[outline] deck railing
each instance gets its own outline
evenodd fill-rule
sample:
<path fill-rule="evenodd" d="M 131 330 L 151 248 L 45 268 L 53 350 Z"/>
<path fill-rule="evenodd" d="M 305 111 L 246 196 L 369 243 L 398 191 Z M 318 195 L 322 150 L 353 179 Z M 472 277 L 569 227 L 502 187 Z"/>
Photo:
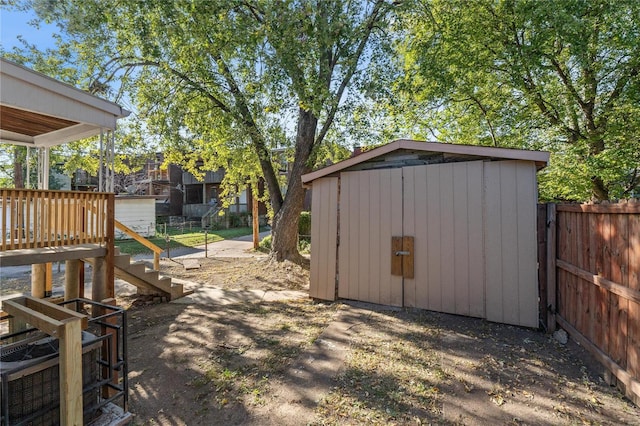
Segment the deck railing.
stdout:
<path fill-rule="evenodd" d="M 113 194 L 88 192 L 17 189 L 0 189 L 0 224 L 1 228 L 0 251 L 54 247 L 95 243 L 96 244 L 107 243 L 110 238 L 108 223 L 113 221 Z"/>

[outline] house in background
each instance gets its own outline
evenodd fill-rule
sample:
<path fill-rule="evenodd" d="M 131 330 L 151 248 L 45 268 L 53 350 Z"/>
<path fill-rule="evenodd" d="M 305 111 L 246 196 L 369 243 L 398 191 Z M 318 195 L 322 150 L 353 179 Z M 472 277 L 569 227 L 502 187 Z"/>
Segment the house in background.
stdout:
<path fill-rule="evenodd" d="M 155 212 L 149 210 L 147 205 L 151 201 L 145 201 L 145 218 L 134 215 L 141 224 L 134 224 L 129 221 L 128 226 L 146 236 L 152 235 L 149 230 L 154 228 L 156 221 L 172 223 L 197 220 L 202 221 L 202 227 L 215 226 L 222 227 L 247 226 L 247 216 L 252 210 L 252 198 L 246 189 L 236 195 L 228 208 L 222 209 L 222 203 L 220 199 L 221 185 L 226 172 L 221 168 L 216 171 L 206 171 L 202 180 L 175 164 L 170 164 L 163 169 L 164 155 L 156 152 L 155 157 L 147 160 L 141 171 L 127 176 L 121 174 L 115 177 L 121 182 L 121 187 L 126 190 L 116 198 L 129 201 L 125 204 L 135 205 L 137 210 L 140 206 L 132 200 L 153 199 L 155 204 Z M 79 169 L 74 175 L 71 186 L 77 190 L 95 191 L 97 179 Z M 262 224 L 266 224 L 267 207 L 260 202 L 258 209 Z M 149 215 L 154 215 L 153 226 L 149 225 Z M 260 191 L 264 190 L 263 184 L 260 184 Z M 197 166 L 202 167 L 203 163 L 199 162 Z"/>

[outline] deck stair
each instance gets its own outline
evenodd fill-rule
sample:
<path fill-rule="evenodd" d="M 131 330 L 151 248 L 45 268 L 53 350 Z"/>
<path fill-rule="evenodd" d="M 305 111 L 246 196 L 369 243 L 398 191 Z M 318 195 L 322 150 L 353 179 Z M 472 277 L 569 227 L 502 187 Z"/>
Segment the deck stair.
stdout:
<path fill-rule="evenodd" d="M 136 261 L 132 260 L 130 255 L 119 252 L 117 246 L 114 260 L 115 276 L 128 282 L 149 292 L 158 292 L 163 294 L 169 298 L 170 301 L 184 296 L 184 290 L 182 284 L 173 283 L 170 277 L 161 276 L 157 270 L 147 268 L 147 265 L 142 261 Z"/>
<path fill-rule="evenodd" d="M 145 262 L 133 260 L 129 254 L 125 254 L 120 252 L 118 247 L 115 247 L 114 266 L 115 277 L 123 280 L 143 290 L 143 294 L 156 294 L 165 297 L 169 300 L 174 300 L 186 295 L 182 284 L 173 283 L 171 278 L 160 275 L 159 271 L 148 268 Z M 84 259 L 91 263 L 92 259 Z"/>

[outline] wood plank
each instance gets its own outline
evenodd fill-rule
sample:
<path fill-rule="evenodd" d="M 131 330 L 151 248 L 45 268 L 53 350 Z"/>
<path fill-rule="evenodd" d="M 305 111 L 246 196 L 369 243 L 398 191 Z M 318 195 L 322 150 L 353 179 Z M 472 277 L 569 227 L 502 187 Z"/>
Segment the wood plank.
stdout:
<path fill-rule="evenodd" d="M 8 208 L 9 201 L 8 200 L 8 192 L 5 188 L 0 191 L 1 197 L 1 212 L 2 216 L 0 220 L 1 220 L 1 230 L 2 234 L 0 240 L 0 248 L 3 252 L 7 250 L 7 238 L 11 235 L 7 231 L 7 211 L 11 211 Z"/>
<path fill-rule="evenodd" d="M 516 187 L 517 213 L 516 220 L 517 232 L 518 302 L 518 325 L 537 328 L 540 323 L 538 312 L 537 244 L 536 233 L 537 192 L 536 187 L 536 173 L 535 166 L 529 162 L 516 162 L 516 169 L 517 174 Z"/>
<path fill-rule="evenodd" d="M 588 260 L 585 264 L 589 266 L 584 268 L 593 274 L 596 270 L 596 256 L 597 246 L 596 241 L 597 239 L 596 232 L 593 231 L 598 228 L 597 221 L 597 215 L 592 213 L 588 213 L 584 215 L 587 220 L 587 229 L 589 229 L 588 238 L 586 241 L 588 254 Z M 589 285 L 588 300 L 588 309 L 586 313 L 588 315 L 589 321 L 588 331 L 586 336 L 591 342 L 596 342 L 597 316 L 597 296 L 598 288 L 594 285 Z"/>
<path fill-rule="evenodd" d="M 456 163 L 452 165 L 453 181 L 453 245 L 454 255 L 452 259 L 454 269 L 453 273 L 454 281 L 455 313 L 468 316 L 470 311 L 469 266 L 469 225 L 468 220 L 470 207 L 468 204 L 468 194 L 467 163 Z"/>
<path fill-rule="evenodd" d="M 351 219 L 349 232 L 350 250 L 349 256 L 350 260 L 349 275 L 349 291 L 348 298 L 354 300 L 360 300 L 359 289 L 359 284 L 360 276 L 359 271 L 360 265 L 359 260 L 359 246 L 360 236 L 358 222 L 357 220 L 362 206 L 360 202 L 359 173 L 355 172 L 350 174 L 349 180 L 350 192 L 349 214 Z"/>
<path fill-rule="evenodd" d="M 500 202 L 501 186 L 502 182 L 499 163 L 493 162 L 484 164 L 484 178 L 485 210 L 484 215 L 485 237 L 484 247 L 485 257 L 485 282 L 486 318 L 491 321 L 503 322 L 502 297 L 502 284 L 503 280 L 501 247 L 502 235 L 501 221 L 502 211 Z"/>
<path fill-rule="evenodd" d="M 35 247 L 32 241 L 32 235 L 35 236 L 35 233 L 33 229 L 31 213 L 32 199 L 31 193 L 26 193 L 26 197 L 25 228 L 25 237 L 26 247 L 31 248 Z"/>
<path fill-rule="evenodd" d="M 106 255 L 106 248 L 96 244 L 86 244 L 84 245 L 77 245 L 65 247 L 62 249 L 55 247 L 49 247 L 8 251 L 0 252 L 0 264 L 3 266 L 15 266 L 48 263 L 73 259 L 79 259 L 95 257 L 101 257 Z"/>
<path fill-rule="evenodd" d="M 73 320 L 81 320 L 81 329 L 84 330 L 88 328 L 88 316 L 65 308 L 43 299 L 40 299 L 29 296 L 24 296 L 21 298 L 24 302 L 24 306 L 28 308 L 41 313 L 49 317 L 64 323 Z"/>
<path fill-rule="evenodd" d="M 60 384 L 59 382 L 60 395 L 66 396 L 60 399 L 60 423 L 66 425 L 83 425 L 83 419 L 82 376 L 82 368 L 78 368 L 82 363 L 81 326 L 81 320 L 75 320 L 65 324 L 59 342 L 60 359 L 59 370 Z"/>
<path fill-rule="evenodd" d="M 629 238 L 628 215 L 618 214 L 613 214 L 611 217 L 612 233 L 616 236 L 613 236 L 611 244 L 611 280 L 621 284 L 623 288 L 630 290 L 629 285 Z M 629 304 L 627 298 L 612 294 L 610 295 L 611 305 L 610 305 L 612 344 L 610 350 L 610 357 L 624 369 L 627 364 L 626 358 L 627 354 L 628 324 L 628 310 Z"/>
<path fill-rule="evenodd" d="M 114 269 L 115 257 L 115 229 L 114 225 L 115 221 L 115 194 L 109 194 L 107 200 L 107 225 L 106 223 L 107 231 L 105 240 L 107 251 L 105 258 L 106 266 L 106 285 L 107 289 L 105 297 L 102 299 L 111 298 L 115 298 L 115 273 Z"/>
<path fill-rule="evenodd" d="M 538 278 L 539 300 L 539 305 L 540 317 L 543 322 L 543 327 L 547 328 L 548 321 L 547 298 L 547 260 L 546 256 L 547 252 L 547 204 L 537 204 L 537 233 L 538 255 Z"/>
<path fill-rule="evenodd" d="M 501 189 L 500 200 L 502 213 L 501 218 L 502 238 L 500 243 L 502 260 L 502 299 L 503 321 L 510 324 L 519 324 L 520 318 L 519 310 L 520 290 L 518 282 L 518 228 L 517 217 L 520 213 L 517 209 L 517 172 L 515 162 L 500 162 Z"/>
<path fill-rule="evenodd" d="M 608 332 L 604 326 L 604 318 L 606 314 L 605 304 L 604 303 L 607 292 L 598 286 L 594 286 L 595 292 L 594 312 L 595 314 L 595 338 L 593 341 L 597 347 L 602 349 L 604 345 L 605 334 Z M 600 274 L 603 269 L 603 251 L 604 241 L 602 231 L 604 228 L 604 220 L 605 216 L 601 214 L 594 214 L 594 226 L 592 234 L 594 238 L 593 252 L 595 266 L 593 270 L 594 274 Z"/>
<path fill-rule="evenodd" d="M 628 309 L 628 326 L 627 357 L 627 369 L 631 376 L 640 381 L 640 303 L 630 301 Z M 629 224 L 629 290 L 640 291 L 640 215 L 633 215 L 628 218 Z"/>
<path fill-rule="evenodd" d="M 415 167 L 406 167 L 402 169 L 403 175 L 403 184 L 402 189 L 403 193 L 402 208 L 402 235 L 404 236 L 401 251 L 406 251 L 404 238 L 408 236 L 414 236 L 416 231 L 416 217 L 415 196 L 416 196 Z M 412 247 L 410 256 L 396 256 L 401 263 L 402 267 L 403 285 L 403 306 L 408 307 L 416 307 L 416 285 L 413 272 L 413 262 L 411 262 L 411 276 L 408 275 L 407 266 L 407 261 L 409 257 L 414 258 L 413 247 Z"/>
<path fill-rule="evenodd" d="M 558 204 L 557 209 L 564 212 L 576 212 L 595 213 L 610 214 L 614 213 L 631 214 L 636 214 L 640 213 L 640 203 L 636 202 L 631 202 L 627 203 L 605 204 Z"/>
<path fill-rule="evenodd" d="M 451 313 L 456 313 L 455 273 L 454 262 L 453 260 L 455 255 L 454 246 L 454 218 L 453 214 L 454 208 L 454 171 L 453 164 L 441 164 L 436 166 L 440 172 L 440 205 L 441 211 L 447 213 L 440 216 L 441 237 L 440 244 L 440 262 L 442 293 L 442 312 Z"/>
<path fill-rule="evenodd" d="M 483 162 L 478 161 L 467 163 L 467 194 L 468 216 L 468 234 L 469 270 L 468 276 L 470 305 L 469 315 L 481 318 L 485 318 L 485 285 L 484 281 L 485 273 L 484 269 L 483 226 L 484 217 L 483 216 Z"/>
<path fill-rule="evenodd" d="M 556 286 L 557 268 L 556 270 L 557 242 L 556 204 L 547 204 L 547 267 L 547 304 L 548 308 L 547 321 L 547 332 L 551 333 L 556 330 L 556 321 L 555 317 L 557 310 L 557 302 L 556 298 L 557 292 Z"/>
<path fill-rule="evenodd" d="M 413 215 L 421 219 L 415 221 L 414 242 L 414 263 L 415 277 L 414 282 L 416 294 L 416 306 L 425 309 L 429 309 L 428 259 L 430 255 L 428 246 L 429 232 L 428 226 L 429 220 L 427 215 L 429 199 L 427 192 L 427 168 L 430 166 L 416 166 L 414 173 L 414 180 L 415 189 L 414 193 L 415 201 L 415 210 Z"/>
<path fill-rule="evenodd" d="M 403 236 L 402 239 L 402 251 L 410 253 L 409 255 L 400 256 L 402 259 L 402 274 L 405 279 L 412 279 L 415 277 L 414 270 L 414 237 L 408 236 Z M 410 302 L 414 302 L 413 306 L 415 306 L 415 299 Z"/>
<path fill-rule="evenodd" d="M 573 275 L 567 276 L 568 284 L 568 291 L 566 300 L 567 302 L 565 317 L 574 327 L 576 323 L 576 314 L 578 279 Z M 569 239 L 568 262 L 575 265 L 577 254 L 577 212 L 567 212 L 569 232 Z"/>
<path fill-rule="evenodd" d="M 572 275 L 577 276 L 607 291 L 633 302 L 640 303 L 640 291 L 629 288 L 598 275 L 594 275 L 588 271 L 579 268 L 565 261 L 557 260 L 557 266 Z"/>
<path fill-rule="evenodd" d="M 428 309 L 441 312 L 442 306 L 441 260 L 439 255 L 442 236 L 442 230 L 440 225 L 442 210 L 439 202 L 440 194 L 440 175 L 438 166 L 426 166 L 426 188 L 428 201 L 426 212 L 427 239 L 426 243 L 427 249 L 427 281 Z"/>
<path fill-rule="evenodd" d="M 369 301 L 377 304 L 377 298 L 373 300 L 370 294 L 369 280 L 372 264 L 369 249 L 370 249 L 369 238 L 371 231 L 369 220 L 369 213 L 371 209 L 377 207 L 370 204 L 370 196 L 371 186 L 370 181 L 372 172 L 361 172 L 357 174 L 359 181 L 359 189 L 360 209 L 358 218 L 359 234 L 358 244 L 359 264 L 358 295 L 358 300 Z"/>
<path fill-rule="evenodd" d="M 395 211 L 400 206 L 402 206 L 402 169 L 390 169 L 389 171 L 391 179 L 390 180 L 390 207 L 392 215 L 390 223 L 390 231 L 391 235 L 402 235 L 402 221 L 397 219 L 401 219 L 402 215 Z M 390 305 L 395 306 L 402 306 L 403 302 L 403 287 L 402 289 L 403 278 L 395 276 L 389 275 L 391 284 L 390 289 Z M 390 239 L 385 240 L 390 242 Z M 385 262 L 388 266 L 388 262 Z"/>
<path fill-rule="evenodd" d="M 340 175 L 339 216 L 338 275 L 338 298 L 348 298 L 349 292 L 350 256 L 350 224 L 351 218 L 350 214 L 351 208 L 349 205 L 351 192 L 350 191 L 350 184 L 349 173 L 343 173 Z"/>
<path fill-rule="evenodd" d="M 611 251 L 611 219 L 610 215 L 603 215 L 603 221 L 601 230 L 602 268 L 601 275 L 606 279 L 611 276 L 611 265 L 610 261 Z M 609 353 L 610 349 L 610 315 L 609 311 L 610 303 L 610 292 L 606 289 L 600 286 L 601 295 L 600 302 L 602 314 L 603 339 L 601 348 L 605 353 Z"/>
<path fill-rule="evenodd" d="M 58 337 L 60 336 L 60 331 L 64 323 L 35 310 L 27 307 L 15 300 L 4 300 L 2 303 L 2 310 L 13 316 L 23 320 L 35 327 L 51 336 Z"/>
<path fill-rule="evenodd" d="M 17 205 L 16 212 L 17 210 L 17 220 L 16 233 L 15 237 L 18 243 L 17 245 L 18 249 L 27 248 L 25 238 L 25 220 L 24 216 L 25 200 L 25 193 L 21 190 L 17 190 L 17 197 L 16 201 Z"/>
<path fill-rule="evenodd" d="M 380 268 L 383 263 L 385 267 L 388 267 L 388 252 L 381 250 L 382 245 L 388 245 L 388 241 L 382 242 L 381 233 L 381 228 L 389 225 L 381 223 L 381 209 L 383 208 L 381 199 L 380 186 L 381 173 L 371 175 L 370 188 L 370 203 L 372 207 L 370 213 L 369 220 L 371 229 L 368 248 L 369 252 L 369 256 L 372 260 L 371 269 L 371 273 L 369 278 L 370 294 L 373 299 L 380 300 L 381 276 L 382 272 Z"/>
<path fill-rule="evenodd" d="M 569 261 L 567 256 L 569 237 L 567 223 L 567 212 L 557 212 L 557 242 L 558 247 L 557 254 L 557 260 Z M 566 270 L 557 270 L 557 313 L 566 317 L 566 299 L 568 291 L 568 283 Z"/>

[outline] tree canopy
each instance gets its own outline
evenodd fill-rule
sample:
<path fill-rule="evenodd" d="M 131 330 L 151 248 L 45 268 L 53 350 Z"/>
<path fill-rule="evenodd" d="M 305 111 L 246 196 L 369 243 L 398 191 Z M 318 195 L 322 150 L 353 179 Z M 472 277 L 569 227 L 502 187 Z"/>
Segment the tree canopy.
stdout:
<path fill-rule="evenodd" d="M 300 177 L 318 161 L 320 155 L 341 152 L 330 147 L 333 124 L 344 117 L 358 97 L 351 89 L 365 84 L 386 34 L 383 30 L 396 4 L 383 0 L 344 1 L 340 0 L 264 1 L 214 0 L 205 1 L 173 0 L 124 1 L 120 0 L 67 0 L 56 2 L 33 0 L 25 4 L 35 9 L 42 18 L 61 25 L 79 63 L 83 64 L 91 80 L 90 86 L 128 94 L 149 133 L 158 135 L 169 160 L 178 160 L 193 171 L 197 159 L 203 159 L 206 169 L 226 168 L 227 187 L 239 187 L 265 179 L 273 215 L 273 250 L 276 258 L 298 260 L 296 228 L 304 194 Z M 273 148 L 286 148 L 292 161 L 286 186 L 273 163 Z"/>
<path fill-rule="evenodd" d="M 428 133 L 444 141 L 551 150 L 553 156 L 551 167 L 541 174 L 541 194 L 548 199 L 604 199 L 628 197 L 640 184 L 640 47 L 640 3 L 635 0 L 513 0 L 492 1 L 430 0 L 419 1 L 407 16 L 408 37 L 404 37 L 399 45 L 405 59 L 405 77 L 398 87 L 408 94 L 413 115 L 414 131 Z"/>

